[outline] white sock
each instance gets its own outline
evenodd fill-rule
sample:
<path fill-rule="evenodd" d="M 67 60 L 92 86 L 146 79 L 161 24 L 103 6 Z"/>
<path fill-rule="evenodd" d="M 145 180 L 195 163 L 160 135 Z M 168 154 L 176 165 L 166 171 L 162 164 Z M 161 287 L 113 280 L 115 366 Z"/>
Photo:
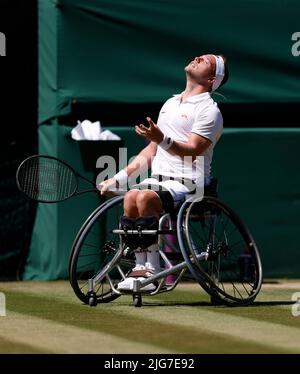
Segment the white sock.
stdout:
<path fill-rule="evenodd" d="M 147 260 L 147 252 L 144 251 L 140 252 L 139 251 L 140 249 L 138 248 L 138 252 L 135 252 L 136 264 L 136 266 L 145 266 L 145 264 Z"/>
<path fill-rule="evenodd" d="M 160 262 L 159 247 L 157 243 L 152 245 L 147 248 L 147 255 L 146 268 L 150 270 L 159 270 L 160 268 Z"/>

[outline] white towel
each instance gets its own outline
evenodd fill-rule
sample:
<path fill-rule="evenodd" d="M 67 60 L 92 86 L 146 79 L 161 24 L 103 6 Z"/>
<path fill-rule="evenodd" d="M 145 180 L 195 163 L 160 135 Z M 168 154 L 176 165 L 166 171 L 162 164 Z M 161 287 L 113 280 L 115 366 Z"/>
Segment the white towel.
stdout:
<path fill-rule="evenodd" d="M 101 131 L 101 125 L 99 121 L 97 121 L 93 123 L 92 122 L 88 120 L 84 120 L 83 122 L 77 121 L 77 126 L 73 128 L 71 132 L 71 136 L 73 139 L 78 141 L 83 140 L 93 140 L 91 141 L 100 140 L 120 140 L 121 138 L 117 135 L 113 133 L 109 130 Z"/>
<path fill-rule="evenodd" d="M 109 130 L 104 130 L 106 131 L 101 132 L 100 136 L 100 140 L 118 140 L 122 139 L 120 137 Z"/>

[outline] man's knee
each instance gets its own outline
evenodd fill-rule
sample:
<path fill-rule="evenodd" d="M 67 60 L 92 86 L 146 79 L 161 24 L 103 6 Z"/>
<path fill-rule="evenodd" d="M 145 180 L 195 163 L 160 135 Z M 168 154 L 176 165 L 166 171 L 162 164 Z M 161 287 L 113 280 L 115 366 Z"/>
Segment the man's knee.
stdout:
<path fill-rule="evenodd" d="M 162 203 L 160 199 L 157 194 L 153 191 L 149 190 L 142 190 L 138 195 L 136 200 L 137 208 L 139 212 L 140 215 L 154 215 L 158 216 L 163 210 Z"/>
<path fill-rule="evenodd" d="M 136 198 L 136 203 L 138 207 L 144 207 L 154 203 L 158 204 L 159 202 L 159 198 L 155 192 L 150 190 L 144 190 L 140 191 Z"/>
<path fill-rule="evenodd" d="M 136 202 L 136 198 L 139 192 L 138 190 L 131 190 L 127 192 L 126 192 L 124 196 L 124 203 L 128 203 L 135 204 Z"/>
<path fill-rule="evenodd" d="M 132 191 L 128 191 L 124 196 L 124 209 L 125 215 L 130 215 L 137 216 L 138 214 L 137 206 L 136 201 L 137 196 L 139 192 L 138 190 L 130 190 Z"/>

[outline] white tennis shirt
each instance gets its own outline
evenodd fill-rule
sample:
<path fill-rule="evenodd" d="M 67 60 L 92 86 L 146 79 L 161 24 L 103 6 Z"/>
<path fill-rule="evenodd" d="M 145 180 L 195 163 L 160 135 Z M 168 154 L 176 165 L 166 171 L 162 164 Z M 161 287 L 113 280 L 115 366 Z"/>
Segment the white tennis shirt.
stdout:
<path fill-rule="evenodd" d="M 197 134 L 206 138 L 213 142 L 203 154 L 204 158 L 204 176 L 206 180 L 210 177 L 213 152 L 214 147 L 222 133 L 223 127 L 223 118 L 216 102 L 211 98 L 210 93 L 206 92 L 201 94 L 189 97 L 185 102 L 181 102 L 182 94 L 178 94 L 166 101 L 160 111 L 157 123 L 158 126 L 164 134 L 179 142 L 187 143 L 191 133 Z M 195 180 L 196 171 L 199 170 L 200 163 L 199 160 L 192 161 L 191 157 L 186 158 L 184 162 L 180 156 L 172 154 L 158 146 L 157 151 L 152 163 L 152 174 L 159 174 L 167 176 L 173 176 L 186 178 Z M 203 166 L 201 169 L 203 175 Z"/>

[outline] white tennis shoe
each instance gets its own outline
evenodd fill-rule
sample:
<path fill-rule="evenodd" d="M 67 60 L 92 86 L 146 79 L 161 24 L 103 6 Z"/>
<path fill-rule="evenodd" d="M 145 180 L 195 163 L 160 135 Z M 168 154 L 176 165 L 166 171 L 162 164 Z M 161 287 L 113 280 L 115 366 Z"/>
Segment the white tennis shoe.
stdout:
<path fill-rule="evenodd" d="M 133 291 L 133 287 L 134 281 L 135 280 L 137 279 L 141 281 L 145 279 L 146 278 L 150 277 L 155 273 L 153 267 L 147 267 L 143 265 L 136 265 L 129 274 L 129 276 L 122 281 L 118 283 L 117 289 L 121 291 Z M 156 286 L 152 283 L 141 288 L 141 291 L 151 292 L 155 290 Z M 148 263 L 144 264 L 147 265 Z"/>

